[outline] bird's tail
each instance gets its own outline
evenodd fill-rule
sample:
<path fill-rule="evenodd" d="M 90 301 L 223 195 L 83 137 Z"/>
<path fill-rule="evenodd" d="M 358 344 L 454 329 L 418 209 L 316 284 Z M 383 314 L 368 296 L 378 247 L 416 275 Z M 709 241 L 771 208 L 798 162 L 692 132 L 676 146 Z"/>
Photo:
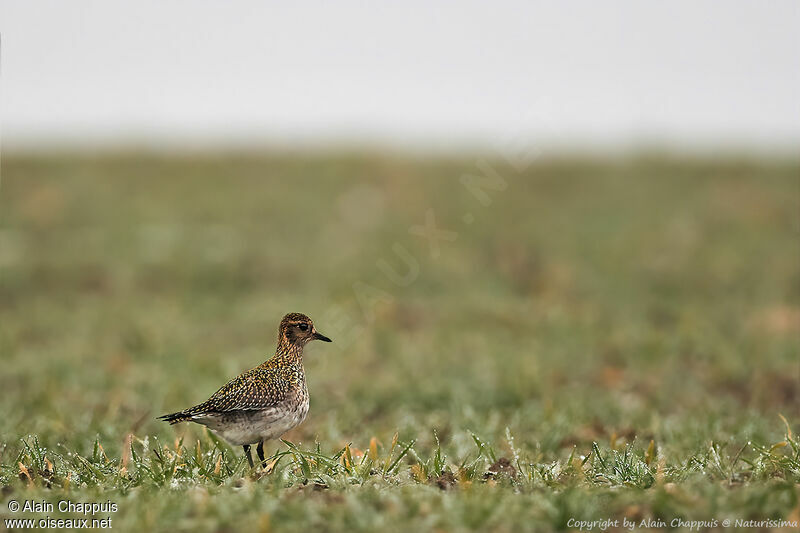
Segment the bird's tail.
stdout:
<path fill-rule="evenodd" d="M 186 411 L 181 411 L 173 413 L 164 415 L 157 417 L 159 419 L 169 423 L 171 425 L 182 422 L 191 420 L 193 415 Z"/>

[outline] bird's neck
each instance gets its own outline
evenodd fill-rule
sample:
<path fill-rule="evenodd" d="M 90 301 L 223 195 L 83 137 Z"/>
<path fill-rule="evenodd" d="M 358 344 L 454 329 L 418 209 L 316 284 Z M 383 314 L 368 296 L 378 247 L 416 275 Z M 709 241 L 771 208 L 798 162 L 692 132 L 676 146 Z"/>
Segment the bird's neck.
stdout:
<path fill-rule="evenodd" d="M 303 358 L 303 346 L 289 343 L 282 338 L 276 349 L 276 353 L 271 360 L 278 363 L 285 365 L 293 364 L 302 366 Z"/>

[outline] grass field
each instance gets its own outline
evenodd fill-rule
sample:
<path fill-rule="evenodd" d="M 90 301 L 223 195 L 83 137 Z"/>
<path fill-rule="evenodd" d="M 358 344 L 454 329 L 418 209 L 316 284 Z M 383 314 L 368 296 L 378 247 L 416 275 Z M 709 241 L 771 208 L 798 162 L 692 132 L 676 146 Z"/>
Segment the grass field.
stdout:
<path fill-rule="evenodd" d="M 542 157 L 521 169 L 498 156 L 484 164 L 470 158 L 417 159 L 396 155 L 300 154 L 191 156 L 113 155 L 97 157 L 61 155 L 5 156 L 0 187 L 0 518 L 75 518 L 74 512 L 9 512 L 9 501 L 114 502 L 117 511 L 97 512 L 117 530 L 256 531 L 427 531 L 576 529 L 575 520 L 647 520 L 665 530 L 679 520 L 800 520 L 800 168 L 796 162 L 726 158 L 686 160 L 646 155 L 612 159 Z M 153 417 L 200 402 L 231 377 L 272 355 L 280 316 L 289 311 L 305 312 L 334 344 L 310 344 L 305 357 L 312 407 L 305 423 L 268 447 L 272 472 L 262 476 L 248 471 L 240 449 L 232 450 L 196 425 L 167 426 Z M 462 175 L 480 175 L 489 164 L 503 180 L 480 184 Z M 431 214 L 439 231 L 432 240 L 420 234 Z"/>

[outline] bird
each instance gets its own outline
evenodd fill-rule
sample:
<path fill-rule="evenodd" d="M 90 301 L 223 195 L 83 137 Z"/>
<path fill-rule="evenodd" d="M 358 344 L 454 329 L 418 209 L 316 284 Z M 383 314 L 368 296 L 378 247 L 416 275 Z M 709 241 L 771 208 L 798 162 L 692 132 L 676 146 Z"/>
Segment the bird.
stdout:
<path fill-rule="evenodd" d="M 263 443 L 281 436 L 304 421 L 309 409 L 309 399 L 303 363 L 303 351 L 306 344 L 313 340 L 332 342 L 330 338 L 317 332 L 311 319 L 302 313 L 289 313 L 284 316 L 279 325 L 277 348 L 274 356 L 258 366 L 244 372 L 221 387 L 206 401 L 184 410 L 156 417 L 172 425 L 182 422 L 194 422 L 206 426 L 233 446 L 242 446 L 251 468 L 255 467 L 251 453 L 251 445 L 257 444 L 257 452 L 261 465 L 265 465 Z"/>

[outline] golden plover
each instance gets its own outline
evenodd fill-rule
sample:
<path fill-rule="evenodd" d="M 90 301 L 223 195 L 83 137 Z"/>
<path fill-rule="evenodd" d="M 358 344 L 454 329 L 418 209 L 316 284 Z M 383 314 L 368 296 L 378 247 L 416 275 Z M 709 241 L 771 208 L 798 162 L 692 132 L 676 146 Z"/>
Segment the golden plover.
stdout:
<path fill-rule="evenodd" d="M 301 423 L 306 417 L 309 407 L 309 400 L 303 364 L 303 348 L 311 340 L 333 341 L 327 337 L 317 332 L 310 318 L 300 313 L 289 313 L 280 321 L 276 353 L 271 359 L 231 380 L 203 403 L 187 409 L 158 417 L 172 424 L 189 421 L 205 425 L 233 445 L 242 445 L 251 468 L 254 466 L 250 446 L 257 443 L 257 452 L 262 465 L 265 460 L 263 448 L 264 442 L 278 437 Z"/>

